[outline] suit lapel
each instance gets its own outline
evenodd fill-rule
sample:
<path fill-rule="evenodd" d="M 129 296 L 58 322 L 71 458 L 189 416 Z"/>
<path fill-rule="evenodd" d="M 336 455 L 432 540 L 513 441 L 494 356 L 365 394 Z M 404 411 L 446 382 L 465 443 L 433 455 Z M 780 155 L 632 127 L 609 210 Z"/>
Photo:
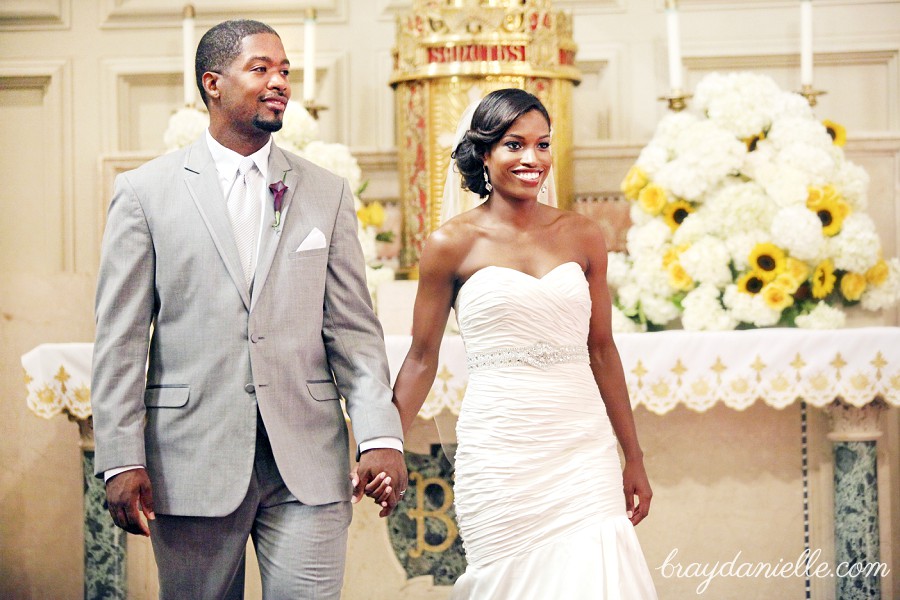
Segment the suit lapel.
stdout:
<path fill-rule="evenodd" d="M 254 280 L 254 293 L 251 302 L 251 311 L 255 301 L 263 287 L 270 271 L 278 245 L 281 239 L 281 234 L 286 224 L 287 215 L 300 180 L 298 175 L 282 151 L 273 144 L 270 153 L 268 169 L 268 180 L 266 186 L 266 199 L 263 220 L 264 224 Z M 282 180 L 287 187 L 283 198 L 281 210 L 281 220 L 278 230 L 270 226 L 274 223 L 274 196 L 267 186 Z"/>
<path fill-rule="evenodd" d="M 205 136 L 201 136 L 190 148 L 186 157 L 184 175 L 187 188 L 208 229 L 217 250 L 220 255 L 233 282 L 240 294 L 245 307 L 250 308 L 250 294 L 246 286 L 238 252 L 227 212 L 226 202 L 222 194 L 218 173 L 206 142 Z"/>

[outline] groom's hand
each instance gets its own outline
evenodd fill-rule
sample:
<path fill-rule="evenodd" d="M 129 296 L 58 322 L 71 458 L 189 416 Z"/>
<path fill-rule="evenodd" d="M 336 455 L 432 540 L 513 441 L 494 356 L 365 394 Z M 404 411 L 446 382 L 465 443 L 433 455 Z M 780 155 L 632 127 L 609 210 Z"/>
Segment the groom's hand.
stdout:
<path fill-rule="evenodd" d="M 150 537 L 149 525 L 141 518 L 141 512 L 149 520 L 156 519 L 153 510 L 153 496 L 149 478 L 145 468 L 138 468 L 122 472 L 112 477 L 106 483 L 108 509 L 116 525 L 129 533 Z"/>
<path fill-rule="evenodd" d="M 405 492 L 407 485 L 407 472 L 403 454 L 397 450 L 386 448 L 377 448 L 365 451 L 361 455 L 357 470 L 357 478 L 354 484 L 353 501 L 357 503 L 364 493 L 371 495 L 380 495 L 379 492 L 385 489 L 383 485 L 378 485 L 376 490 L 367 489 L 370 483 L 377 479 L 381 473 L 386 474 L 385 480 L 390 477 L 390 491 L 385 501 L 381 502 L 382 509 L 378 516 L 385 517 L 391 514 Z"/>

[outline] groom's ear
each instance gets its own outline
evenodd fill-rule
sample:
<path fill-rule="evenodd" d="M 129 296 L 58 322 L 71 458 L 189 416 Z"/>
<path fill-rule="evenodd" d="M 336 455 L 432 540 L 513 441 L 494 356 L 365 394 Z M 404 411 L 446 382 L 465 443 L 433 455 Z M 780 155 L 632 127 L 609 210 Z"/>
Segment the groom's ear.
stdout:
<path fill-rule="evenodd" d="M 211 99 L 219 99 L 221 93 L 218 86 L 220 74 L 211 71 L 207 71 L 202 75 L 201 80 L 206 96 Z"/>

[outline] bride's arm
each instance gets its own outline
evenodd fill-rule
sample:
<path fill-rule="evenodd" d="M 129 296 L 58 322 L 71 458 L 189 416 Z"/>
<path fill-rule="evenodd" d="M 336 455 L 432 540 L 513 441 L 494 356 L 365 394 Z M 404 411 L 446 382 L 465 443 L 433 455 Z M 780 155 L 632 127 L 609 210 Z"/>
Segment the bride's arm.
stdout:
<path fill-rule="evenodd" d="M 432 234 L 426 243 L 419 261 L 419 280 L 413 315 L 412 341 L 411 346 L 398 374 L 394 387 L 394 401 L 400 413 L 403 431 L 406 434 L 427 397 L 435 378 L 441 342 L 454 296 L 456 279 L 457 252 L 451 236 L 441 229 Z"/>
<path fill-rule="evenodd" d="M 608 259 L 606 245 L 599 227 L 592 223 L 584 225 L 584 232 L 576 239 L 581 239 L 588 257 L 588 268 L 586 273 L 591 295 L 591 317 L 588 344 L 591 361 L 591 367 L 605 405 L 607 413 L 625 458 L 625 465 L 623 475 L 627 509 L 632 522 L 635 526 L 648 514 L 652 493 L 643 463 L 643 454 L 639 442 L 621 360 L 612 335 L 611 314 L 611 298 L 607 283 L 606 272 Z M 634 496 L 638 496 L 638 504 L 634 506 Z"/>

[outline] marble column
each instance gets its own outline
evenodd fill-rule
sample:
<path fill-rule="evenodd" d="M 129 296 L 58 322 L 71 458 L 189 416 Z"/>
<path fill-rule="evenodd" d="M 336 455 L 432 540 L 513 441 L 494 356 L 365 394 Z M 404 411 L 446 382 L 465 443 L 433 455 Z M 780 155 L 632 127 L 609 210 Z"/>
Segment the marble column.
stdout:
<path fill-rule="evenodd" d="M 126 533 L 114 525 L 106 507 L 106 495 L 104 482 L 94 476 L 94 448 L 92 419 L 78 421 L 81 437 L 83 471 L 84 515 L 84 599 L 125 600 L 127 596 L 126 555 Z"/>
<path fill-rule="evenodd" d="M 835 572 L 836 597 L 845 600 L 881 599 L 880 550 L 878 496 L 877 483 L 877 453 L 876 440 L 881 436 L 879 417 L 886 404 L 880 398 L 863 407 L 856 407 L 837 400 L 827 409 L 833 426 L 828 438 L 834 442 L 834 483 L 835 569 L 846 569 L 845 573 Z"/>

